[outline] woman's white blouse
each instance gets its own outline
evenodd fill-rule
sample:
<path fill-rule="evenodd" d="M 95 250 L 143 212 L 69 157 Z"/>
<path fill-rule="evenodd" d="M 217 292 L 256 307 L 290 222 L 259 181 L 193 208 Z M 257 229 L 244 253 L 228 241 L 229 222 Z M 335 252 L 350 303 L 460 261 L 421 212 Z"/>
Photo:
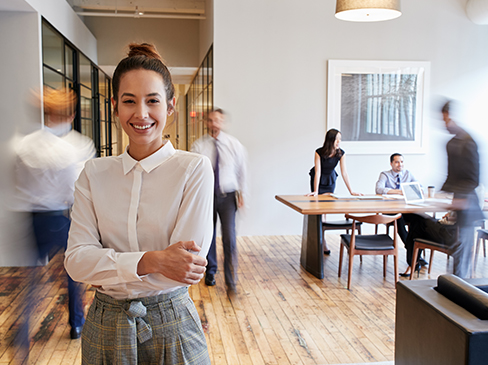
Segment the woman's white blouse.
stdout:
<path fill-rule="evenodd" d="M 99 291 L 118 299 L 151 296 L 169 292 L 186 285 L 167 278 L 161 274 L 137 275 L 137 264 L 146 251 L 162 250 L 179 241 L 194 241 L 203 248 L 197 255 L 206 257 L 213 235 L 213 172 L 210 161 L 206 157 L 188 152 L 175 150 L 169 141 L 161 149 L 143 160 L 137 162 L 126 152 L 120 156 L 101 158 L 88 161 L 76 184 L 71 226 L 65 258 L 65 268 L 73 280 L 99 286 Z"/>

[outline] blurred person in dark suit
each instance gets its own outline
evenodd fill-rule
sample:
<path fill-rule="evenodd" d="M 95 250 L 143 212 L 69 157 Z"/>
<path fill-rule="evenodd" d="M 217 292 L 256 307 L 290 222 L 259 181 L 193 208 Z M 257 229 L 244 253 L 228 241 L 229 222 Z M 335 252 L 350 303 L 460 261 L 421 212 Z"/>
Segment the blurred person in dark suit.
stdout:
<path fill-rule="evenodd" d="M 443 120 L 449 133 L 454 135 L 452 139 L 447 143 L 446 148 L 448 160 L 447 173 L 447 177 L 441 189 L 447 192 L 454 193 L 453 197 L 452 210 L 456 212 L 457 218 L 457 224 L 459 232 L 459 239 L 453 244 L 452 251 L 452 255 L 454 259 L 454 274 L 460 277 L 465 278 L 471 276 L 472 253 L 474 241 L 474 226 L 476 221 L 484 218 L 480 206 L 478 197 L 475 191 L 479 184 L 480 167 L 480 163 L 477 144 L 469 134 L 452 120 L 450 116 L 452 111 L 452 102 L 448 101 L 444 105 L 441 110 Z"/>

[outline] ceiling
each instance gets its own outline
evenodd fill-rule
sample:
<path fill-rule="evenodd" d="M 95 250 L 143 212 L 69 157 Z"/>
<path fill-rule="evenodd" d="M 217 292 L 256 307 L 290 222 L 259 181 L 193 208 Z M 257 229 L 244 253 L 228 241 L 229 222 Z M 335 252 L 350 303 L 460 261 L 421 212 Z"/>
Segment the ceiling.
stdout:
<path fill-rule="evenodd" d="M 35 10 L 24 0 L 0 0 L 0 11 L 13 11 L 28 12 L 32 12 Z"/>
<path fill-rule="evenodd" d="M 205 19 L 205 0 L 66 0 L 79 16 L 99 16 L 149 18 L 197 19 Z"/>

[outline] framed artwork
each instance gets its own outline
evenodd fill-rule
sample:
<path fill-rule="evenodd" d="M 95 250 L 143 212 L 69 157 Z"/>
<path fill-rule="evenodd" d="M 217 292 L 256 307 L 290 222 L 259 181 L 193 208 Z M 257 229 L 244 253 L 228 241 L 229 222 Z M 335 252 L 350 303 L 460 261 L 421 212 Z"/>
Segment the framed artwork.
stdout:
<path fill-rule="evenodd" d="M 406 61 L 368 61 L 346 60 L 328 60 L 328 69 L 327 129 L 335 128 L 341 131 L 342 137 L 341 147 L 349 154 L 390 154 L 395 152 L 404 153 L 426 153 L 426 96 L 429 92 L 430 62 Z"/>

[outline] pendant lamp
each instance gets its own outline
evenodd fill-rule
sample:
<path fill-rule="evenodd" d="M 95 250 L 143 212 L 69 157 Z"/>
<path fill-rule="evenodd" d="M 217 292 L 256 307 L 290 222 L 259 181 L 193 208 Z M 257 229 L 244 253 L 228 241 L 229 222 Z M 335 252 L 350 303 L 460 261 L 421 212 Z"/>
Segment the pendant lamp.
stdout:
<path fill-rule="evenodd" d="M 369 22 L 390 20 L 401 16 L 400 5 L 400 0 L 337 0 L 335 17 L 341 20 L 360 22 Z"/>

